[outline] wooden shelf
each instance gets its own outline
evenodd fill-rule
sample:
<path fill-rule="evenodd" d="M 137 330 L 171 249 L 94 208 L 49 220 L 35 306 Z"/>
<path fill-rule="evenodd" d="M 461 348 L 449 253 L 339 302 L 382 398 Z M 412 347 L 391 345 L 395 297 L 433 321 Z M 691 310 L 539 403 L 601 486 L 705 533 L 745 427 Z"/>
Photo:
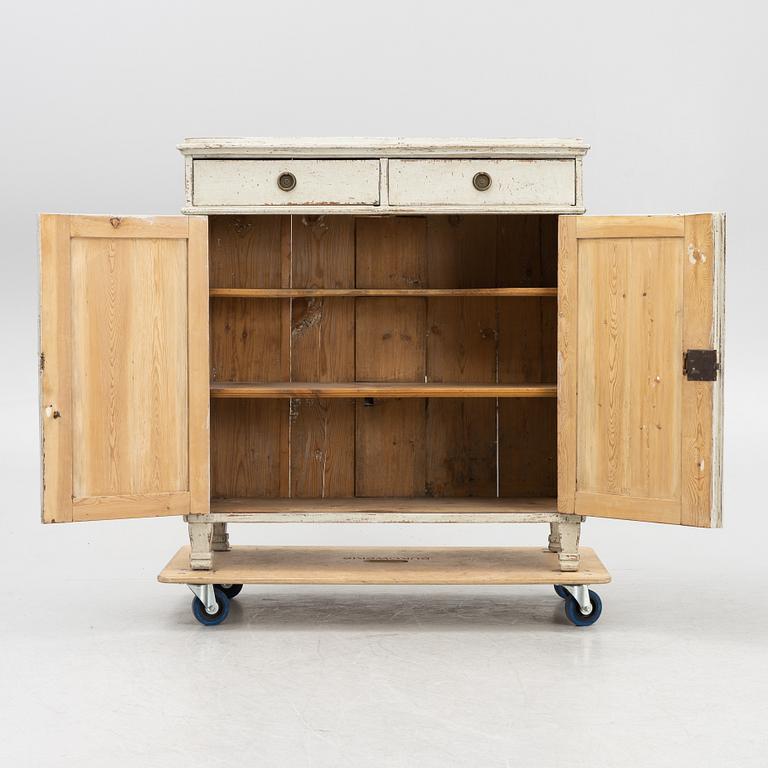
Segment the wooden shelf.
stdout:
<path fill-rule="evenodd" d="M 292 513 L 296 514 L 317 512 L 326 513 L 435 513 L 506 513 L 557 512 L 557 499 L 548 497 L 524 498 L 451 497 L 375 497 L 345 497 L 341 498 L 227 498 L 211 500 L 211 513 Z"/>
<path fill-rule="evenodd" d="M 182 547 L 158 576 L 159 582 L 189 584 L 221 583 L 242 584 L 469 584 L 481 585 L 524 584 L 587 584 L 608 583 L 612 578 L 591 548 L 580 548 L 581 563 L 578 571 L 560 572 L 557 555 L 539 547 L 517 548 L 462 548 L 284 547 L 235 546 L 229 551 L 215 553 L 212 570 L 190 570 L 190 547 Z"/>
<path fill-rule="evenodd" d="M 412 383 L 406 382 L 367 382 L 331 383 L 309 382 L 232 383 L 215 382 L 211 384 L 210 393 L 213 398 L 357 398 L 375 397 L 406 398 L 542 398 L 558 396 L 556 384 L 521 385 L 479 384 Z"/>
<path fill-rule="evenodd" d="M 243 288 L 210 288 L 209 293 L 210 297 L 229 298 L 302 298 L 325 297 L 557 297 L 557 287 L 521 287 L 517 288 L 414 289 L 313 288 L 279 288 L 265 289 Z"/>

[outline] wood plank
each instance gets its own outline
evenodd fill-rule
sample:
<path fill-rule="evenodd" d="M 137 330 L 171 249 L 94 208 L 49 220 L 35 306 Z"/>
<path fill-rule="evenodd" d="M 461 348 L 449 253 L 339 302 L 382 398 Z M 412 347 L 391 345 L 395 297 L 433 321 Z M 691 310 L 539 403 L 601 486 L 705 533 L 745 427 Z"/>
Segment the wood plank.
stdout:
<path fill-rule="evenodd" d="M 191 494 L 185 491 L 177 492 L 150 494 L 100 496 L 94 497 L 80 497 L 73 499 L 73 520 L 77 522 L 87 521 L 184 515 L 191 513 Z M 208 510 L 207 498 L 204 512 Z"/>
<path fill-rule="evenodd" d="M 427 495 L 437 497 L 457 497 L 466 496 L 495 497 L 497 492 L 496 479 L 496 399 L 432 399 L 427 402 L 426 439 L 426 474 L 425 487 Z"/>
<path fill-rule="evenodd" d="M 188 389 L 188 281 L 187 242 L 183 239 L 156 239 L 147 237 L 130 239 L 80 238 L 71 239 L 72 367 L 73 434 L 74 456 L 72 475 L 74 497 L 82 497 L 184 491 L 189 490 Z M 189 298 L 206 300 L 204 291 Z M 99 322 L 94 314 L 98 307 Z"/>
<path fill-rule="evenodd" d="M 356 381 L 418 381 L 424 379 L 426 366 L 426 301 L 418 299 L 357 299 L 356 305 L 355 347 L 356 351 Z M 425 218 L 393 217 L 380 219 L 358 219 L 357 224 L 356 263 L 356 288 L 422 288 L 426 286 L 427 274 L 426 224 Z"/>
<path fill-rule="evenodd" d="M 677 524 L 681 522 L 679 500 L 639 498 L 630 496 L 602 493 L 593 493 L 578 491 L 575 495 L 575 511 L 577 515 L 605 517 L 650 522 Z"/>
<path fill-rule="evenodd" d="M 353 496 L 354 491 L 355 406 L 353 400 L 292 399 L 290 416 L 291 444 L 290 472 L 291 482 L 290 494 L 298 497 Z M 353 298 L 308 297 L 292 300 L 291 350 L 291 376 L 293 380 L 329 382 L 355 380 L 355 307 Z M 295 217 L 292 247 L 292 286 L 314 290 L 323 286 L 347 290 L 355 285 L 355 222 L 353 217 Z"/>
<path fill-rule="evenodd" d="M 680 389 L 682 297 L 682 239 L 623 238 L 579 241 L 579 298 L 578 453 L 577 486 L 580 491 L 623 495 L 644 498 L 680 499 Z"/>
<path fill-rule="evenodd" d="M 578 243 L 576 235 L 576 217 L 562 215 L 559 220 L 558 253 L 558 355 L 557 374 L 558 446 L 557 451 L 558 485 L 558 512 L 573 514 L 574 509 L 576 486 L 577 401 L 576 394 L 578 367 L 578 286 L 577 277 L 578 255 Z"/>
<path fill-rule="evenodd" d="M 252 288 L 277 289 L 291 287 L 282 283 L 283 261 L 283 236 L 286 223 L 290 226 L 290 217 L 275 215 L 230 216 L 213 214 L 209 219 L 210 286 L 217 288 L 248 289 Z"/>
<path fill-rule="evenodd" d="M 211 382 L 275 381 L 288 380 L 290 354 L 284 342 L 285 335 L 290 329 L 285 327 L 286 317 L 283 304 L 278 298 L 255 302 L 244 299 L 222 299 L 210 303 Z"/>
<path fill-rule="evenodd" d="M 282 400 L 216 400 L 211 403 L 211 494 L 215 497 L 257 496 L 276 497 L 288 491 L 283 484 L 287 474 L 282 468 L 288 460 L 282 431 L 288 423 L 289 402 Z"/>
<path fill-rule="evenodd" d="M 355 402 L 347 399 L 309 399 L 293 398 L 291 402 L 291 496 L 298 498 L 316 498 L 353 496 L 355 491 Z"/>
<path fill-rule="evenodd" d="M 206 298 L 209 283 L 208 264 L 208 223 L 206 217 L 191 217 L 188 226 L 189 236 L 187 248 L 187 301 L 188 335 L 187 341 L 189 422 L 188 431 L 188 470 L 190 497 L 188 513 L 193 514 L 203 514 L 208 511 L 210 502 L 210 413 L 209 374 L 210 368 L 208 302 Z"/>
<path fill-rule="evenodd" d="M 625 238 L 648 237 L 683 237 L 685 229 L 685 220 L 683 216 L 652 216 L 597 216 L 579 217 L 576 221 L 576 235 L 579 239 L 594 238 Z"/>
<path fill-rule="evenodd" d="M 307 298 L 330 297 L 427 297 L 499 297 L 557 297 L 556 287 L 511 287 L 497 288 L 493 287 L 463 288 L 433 288 L 415 289 L 379 288 L 294 288 L 285 289 L 231 288 L 210 288 L 209 295 L 214 298 Z"/>
<path fill-rule="evenodd" d="M 713 476 L 719 475 L 718 465 L 721 460 L 720 449 L 713 447 L 720 442 L 719 407 L 716 414 L 715 402 L 721 399 L 722 374 L 720 370 L 717 382 L 682 381 L 682 524 L 703 527 L 716 527 L 720 525 L 720 482 L 713 483 Z M 683 349 L 716 349 L 722 359 L 719 334 L 718 277 L 722 275 L 723 254 L 722 241 L 715 243 L 715 224 L 722 224 L 709 214 L 685 216 L 685 249 L 682 261 L 683 281 Z"/>
<path fill-rule="evenodd" d="M 355 496 L 423 496 L 425 492 L 425 437 L 426 423 L 425 414 L 426 402 L 422 399 L 387 399 L 368 404 L 360 400 L 356 400 L 356 471 Z"/>
<path fill-rule="evenodd" d="M 216 382 L 211 384 L 210 392 L 212 398 L 287 398 L 291 397 L 348 398 L 367 398 L 371 397 L 394 398 L 428 398 L 445 397 L 449 398 L 544 397 L 553 398 L 557 396 L 557 387 L 553 384 L 529 385 L 416 383 L 400 382 L 290 382 Z"/>
<path fill-rule="evenodd" d="M 502 497 L 555 496 L 557 492 L 557 402 L 553 399 L 504 399 L 498 401 L 498 437 L 499 493 Z"/>
<path fill-rule="evenodd" d="M 75 238 L 155 238 L 186 239 L 188 235 L 188 216 L 158 216 L 154 217 L 85 215 L 77 215 L 70 218 L 70 237 Z"/>
<path fill-rule="evenodd" d="M 72 473 L 73 455 L 72 432 L 73 418 L 71 380 L 72 334 L 63 329 L 71 329 L 70 246 L 70 217 L 46 214 L 40 216 L 40 339 L 41 360 L 40 389 L 41 404 L 42 502 L 42 518 L 44 522 L 72 522 Z"/>
<path fill-rule="evenodd" d="M 157 578 L 162 583 L 358 584 L 470 584 L 474 585 L 531 584 L 589 584 L 608 583 L 611 577 L 592 549 L 580 548 L 580 570 L 573 572 L 560 572 L 557 554 L 538 548 L 433 548 L 251 547 L 234 547 L 228 552 L 217 552 L 213 570 L 203 571 L 189 569 L 189 547 L 182 547 Z"/>
<path fill-rule="evenodd" d="M 343 498 L 328 497 L 320 499 L 213 498 L 211 504 L 211 512 L 236 514 L 281 512 L 296 513 L 320 512 L 329 514 L 336 513 L 399 513 L 406 514 L 447 512 L 456 513 L 500 514 L 505 513 L 545 513 L 556 512 L 556 499 L 552 497 L 510 498 L 466 497 L 365 497 Z"/>

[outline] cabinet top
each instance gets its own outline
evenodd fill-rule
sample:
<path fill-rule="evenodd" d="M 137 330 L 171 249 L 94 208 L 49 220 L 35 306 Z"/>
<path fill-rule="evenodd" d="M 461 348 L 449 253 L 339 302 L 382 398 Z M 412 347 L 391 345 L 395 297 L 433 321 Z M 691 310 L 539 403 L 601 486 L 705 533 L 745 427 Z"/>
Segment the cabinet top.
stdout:
<path fill-rule="evenodd" d="M 427 157 L 432 156 L 451 157 L 546 158 L 569 158 L 583 156 L 590 147 L 581 139 L 448 138 L 430 138 L 312 137 L 260 137 L 246 138 L 224 137 L 220 138 L 187 138 L 178 147 L 182 154 L 197 157 L 271 157 L 275 158 L 302 157 Z"/>

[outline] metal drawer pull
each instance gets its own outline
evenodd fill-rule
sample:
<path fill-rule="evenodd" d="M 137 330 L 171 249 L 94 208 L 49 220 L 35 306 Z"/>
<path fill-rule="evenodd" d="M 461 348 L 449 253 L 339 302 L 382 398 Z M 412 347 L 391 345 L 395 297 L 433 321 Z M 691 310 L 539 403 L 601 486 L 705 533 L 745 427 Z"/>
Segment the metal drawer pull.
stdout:
<path fill-rule="evenodd" d="M 277 183 L 278 187 L 283 191 L 290 191 L 294 189 L 296 185 L 296 178 L 293 173 L 287 172 L 283 172 L 278 176 Z"/>
<path fill-rule="evenodd" d="M 479 191 L 485 191 L 489 189 L 491 185 L 491 178 L 489 174 L 485 172 L 479 172 L 474 175 L 473 180 L 473 186 Z"/>

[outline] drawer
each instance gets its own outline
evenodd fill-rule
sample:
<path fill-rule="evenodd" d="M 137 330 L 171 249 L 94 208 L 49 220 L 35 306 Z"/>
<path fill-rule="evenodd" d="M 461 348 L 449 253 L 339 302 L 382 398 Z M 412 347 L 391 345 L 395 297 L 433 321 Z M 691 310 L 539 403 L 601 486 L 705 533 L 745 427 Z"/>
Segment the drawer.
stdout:
<path fill-rule="evenodd" d="M 574 159 L 468 159 L 398 160 L 392 159 L 389 163 L 389 205 L 394 206 L 476 206 L 480 207 L 531 206 L 565 208 L 576 205 L 576 164 Z"/>
<path fill-rule="evenodd" d="M 192 173 L 193 205 L 199 207 L 254 206 L 275 206 L 378 205 L 380 193 L 380 160 L 299 160 L 195 159 Z"/>

